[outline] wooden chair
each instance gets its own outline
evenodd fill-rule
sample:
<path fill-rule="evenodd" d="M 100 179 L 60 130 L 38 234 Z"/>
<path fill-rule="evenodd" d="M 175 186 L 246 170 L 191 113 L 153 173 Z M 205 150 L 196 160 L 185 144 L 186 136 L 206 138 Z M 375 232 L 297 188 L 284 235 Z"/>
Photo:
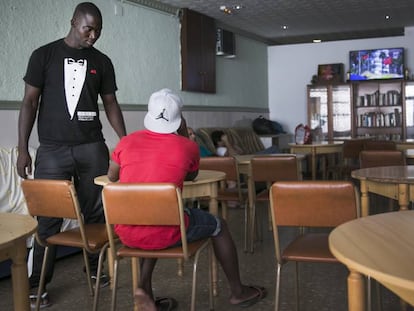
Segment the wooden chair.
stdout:
<path fill-rule="evenodd" d="M 52 180 L 38 179 L 32 180 L 26 179 L 22 181 L 22 188 L 26 201 L 29 213 L 32 217 L 46 217 L 75 219 L 78 221 L 79 227 L 63 231 L 49 237 L 45 240 L 41 240 L 36 232 L 36 239 L 39 244 L 45 248 L 40 280 L 38 291 L 38 298 L 36 302 L 36 310 L 39 310 L 40 304 L 40 297 L 43 292 L 45 280 L 45 269 L 47 261 L 49 246 L 54 245 L 82 248 L 85 265 L 88 284 L 91 295 L 94 295 L 93 310 L 96 310 L 98 301 L 100 284 L 100 278 L 104 254 L 109 244 L 105 224 L 86 224 L 84 223 L 77 196 L 76 191 L 72 182 L 65 180 Z M 94 254 L 99 252 L 98 269 L 94 291 L 92 285 L 88 254 Z"/>
<path fill-rule="evenodd" d="M 381 140 L 369 140 L 365 142 L 364 146 L 364 150 L 396 150 L 396 146 L 395 142 L 391 141 Z"/>
<path fill-rule="evenodd" d="M 296 262 L 296 305 L 299 310 L 298 267 L 298 262 L 329 263 L 335 263 L 339 261 L 330 253 L 328 242 L 329 230 L 325 228 L 333 228 L 347 221 L 357 218 L 360 214 L 359 197 L 353 183 L 346 181 L 293 181 L 289 182 L 277 182 L 272 185 L 270 192 L 270 201 L 276 259 L 276 277 L 275 310 L 279 310 L 281 279 L 281 272 L 282 266 L 290 261 Z M 298 227 L 298 234 L 282 249 L 279 232 L 281 226 Z"/>
<path fill-rule="evenodd" d="M 197 264 L 202 250 L 209 248 L 210 244 L 210 238 L 188 243 L 186 239 L 186 232 L 184 220 L 184 212 L 180 189 L 173 184 L 167 183 L 110 183 L 104 187 L 102 194 L 111 254 L 114 260 L 114 268 L 112 300 L 111 310 L 115 310 L 116 306 L 116 302 L 118 271 L 118 267 L 119 261 L 123 258 L 132 258 L 132 267 L 133 291 L 138 285 L 138 271 L 135 270 L 137 258 L 174 258 L 184 260 L 194 257 L 192 290 L 191 297 L 191 311 L 195 310 L 197 275 Z M 176 225 L 180 227 L 181 233 L 181 246 L 158 250 L 146 250 L 135 248 L 130 248 L 124 245 L 116 248 L 112 226 L 116 224 L 131 225 Z M 210 265 L 210 284 L 209 288 L 210 298 L 210 309 L 213 309 L 211 275 L 212 271 Z M 211 257 L 208 262 L 211 264 Z"/>
<path fill-rule="evenodd" d="M 341 177 L 345 179 L 350 179 L 352 170 L 358 169 L 360 167 L 359 162 L 359 154 L 364 148 L 365 141 L 360 139 L 349 139 L 344 141 L 342 158 L 343 162 L 342 166 L 340 170 Z"/>
<path fill-rule="evenodd" d="M 392 150 L 362 150 L 359 156 L 360 164 L 360 168 L 366 168 L 382 166 L 398 166 L 406 164 L 405 155 L 402 151 Z"/>
<path fill-rule="evenodd" d="M 206 170 L 214 170 L 221 171 L 226 173 L 226 180 L 222 181 L 218 193 L 217 200 L 221 203 L 222 213 L 222 217 L 226 220 L 228 215 L 227 210 L 227 202 L 232 201 L 238 201 L 243 207 L 245 204 L 247 199 L 245 193 L 242 192 L 240 180 L 240 176 L 238 168 L 236 159 L 233 157 L 205 157 L 200 159 L 199 169 Z M 236 188 L 227 188 L 227 181 L 232 181 L 236 182 Z"/>
<path fill-rule="evenodd" d="M 256 202 L 269 202 L 269 190 L 272 184 L 277 181 L 282 181 L 297 180 L 301 179 L 298 167 L 298 162 L 296 156 L 291 154 L 279 154 L 281 155 L 267 156 L 256 156 L 251 159 L 251 170 L 250 187 L 253 187 L 254 191 L 250 192 L 254 195 L 250 209 L 249 223 L 250 227 L 248 231 L 250 235 L 249 239 L 250 241 L 250 252 L 254 252 L 254 238 L 256 222 Z M 255 190 L 257 183 L 265 183 L 265 189 L 260 191 Z M 272 229 L 270 213 L 270 205 L 269 208 L 269 229 Z"/>

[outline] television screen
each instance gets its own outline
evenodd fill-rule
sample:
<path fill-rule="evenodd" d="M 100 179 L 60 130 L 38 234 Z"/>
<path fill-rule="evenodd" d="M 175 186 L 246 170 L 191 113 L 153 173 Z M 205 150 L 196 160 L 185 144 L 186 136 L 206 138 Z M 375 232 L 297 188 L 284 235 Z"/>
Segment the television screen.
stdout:
<path fill-rule="evenodd" d="M 352 81 L 371 80 L 382 79 L 399 79 L 404 78 L 404 48 L 385 48 L 381 49 L 363 50 L 354 51 L 350 51 L 350 71 L 349 80 Z"/>

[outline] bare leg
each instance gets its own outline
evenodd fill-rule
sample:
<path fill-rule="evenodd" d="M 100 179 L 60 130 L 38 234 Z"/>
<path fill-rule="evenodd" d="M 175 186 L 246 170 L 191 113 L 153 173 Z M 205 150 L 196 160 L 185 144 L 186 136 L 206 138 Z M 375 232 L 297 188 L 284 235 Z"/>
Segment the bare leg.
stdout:
<path fill-rule="evenodd" d="M 227 223 L 223 220 L 221 220 L 222 224 L 222 229 L 219 235 L 212 238 L 213 246 L 216 257 L 221 265 L 228 280 L 231 292 L 230 303 L 236 304 L 263 294 L 253 287 L 243 285 L 240 278 L 238 258 L 237 251 L 233 240 L 228 228 Z"/>
<path fill-rule="evenodd" d="M 154 300 L 152 289 L 152 275 L 157 259 L 153 258 L 144 258 L 140 260 L 140 273 L 139 288 L 142 288 L 147 295 L 153 300 Z"/>
<path fill-rule="evenodd" d="M 134 298 L 136 307 L 141 311 L 157 311 L 156 305 L 155 304 L 152 298 L 141 288 L 137 288 L 135 291 Z"/>

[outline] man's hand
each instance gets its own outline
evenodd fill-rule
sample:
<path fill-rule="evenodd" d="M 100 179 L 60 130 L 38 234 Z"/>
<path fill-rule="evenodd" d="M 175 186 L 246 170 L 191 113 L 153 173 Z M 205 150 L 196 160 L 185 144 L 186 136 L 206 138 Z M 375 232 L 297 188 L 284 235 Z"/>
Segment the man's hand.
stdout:
<path fill-rule="evenodd" d="M 23 152 L 19 151 L 18 154 L 17 161 L 16 166 L 17 164 L 17 169 L 18 175 L 22 178 L 26 179 L 27 175 L 31 175 L 32 173 L 32 160 L 30 155 L 28 151 Z"/>

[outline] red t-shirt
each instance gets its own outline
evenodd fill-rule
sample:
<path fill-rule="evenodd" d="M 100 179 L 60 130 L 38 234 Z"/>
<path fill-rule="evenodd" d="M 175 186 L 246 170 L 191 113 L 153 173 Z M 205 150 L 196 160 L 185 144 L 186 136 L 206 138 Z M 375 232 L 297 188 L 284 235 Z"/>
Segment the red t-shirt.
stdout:
<path fill-rule="evenodd" d="M 143 182 L 172 182 L 182 189 L 184 179 L 188 172 L 193 172 L 198 170 L 199 162 L 199 148 L 197 144 L 189 139 L 175 134 L 162 134 L 156 133 L 146 130 L 142 130 L 130 134 L 122 138 L 112 154 L 112 160 L 120 166 L 120 172 L 119 181 L 124 183 Z M 180 230 L 178 226 L 145 226 L 115 225 L 115 231 L 126 246 L 145 249 L 160 249 L 168 247 L 178 242 L 180 238 Z M 186 217 L 186 225 L 188 225 L 188 220 Z"/>

